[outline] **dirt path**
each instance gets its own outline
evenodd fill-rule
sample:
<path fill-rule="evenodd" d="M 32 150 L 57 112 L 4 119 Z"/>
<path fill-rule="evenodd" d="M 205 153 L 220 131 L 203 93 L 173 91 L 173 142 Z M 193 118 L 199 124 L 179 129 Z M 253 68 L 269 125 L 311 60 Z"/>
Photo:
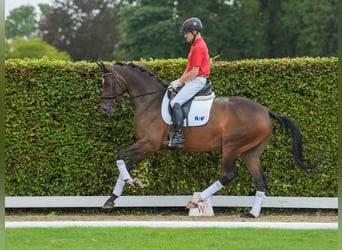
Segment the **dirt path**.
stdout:
<path fill-rule="evenodd" d="M 49 214 L 48 215 L 42 214 L 7 214 L 4 220 L 9 222 L 16 221 L 227 221 L 242 222 L 246 221 L 265 222 L 314 222 L 337 223 L 338 221 L 337 211 L 332 211 L 330 212 L 318 212 L 314 213 L 300 212 L 293 214 L 282 213 L 262 214 L 260 218 L 252 219 L 240 218 L 240 214 L 231 214 L 227 215 L 223 214 L 215 214 L 215 216 L 207 217 L 192 217 L 185 215 L 174 214 L 162 215 L 158 214 L 144 215 L 121 215 L 113 214 L 115 215 L 107 214 L 65 214 L 61 215 Z"/>

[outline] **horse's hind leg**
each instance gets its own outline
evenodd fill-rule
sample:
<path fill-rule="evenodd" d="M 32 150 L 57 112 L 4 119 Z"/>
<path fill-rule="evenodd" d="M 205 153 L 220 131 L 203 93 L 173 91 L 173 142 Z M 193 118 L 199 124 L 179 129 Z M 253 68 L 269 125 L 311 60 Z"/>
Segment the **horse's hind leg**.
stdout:
<path fill-rule="evenodd" d="M 206 200 L 212 196 L 214 194 L 220 190 L 226 185 L 232 181 L 235 177 L 235 164 L 237 157 L 233 154 L 231 154 L 227 152 L 223 152 L 222 173 L 220 179 L 216 181 L 210 186 L 206 189 L 200 193 L 199 197 L 193 199 L 187 204 L 187 208 L 192 208 L 197 207 L 199 203 Z"/>
<path fill-rule="evenodd" d="M 241 217 L 245 217 L 254 218 L 259 217 L 261 210 L 262 204 L 264 200 L 267 183 L 267 179 L 261 166 L 260 165 L 260 156 L 266 145 L 266 141 L 258 145 L 250 150 L 242 154 L 241 158 L 245 163 L 256 184 L 256 192 L 252 208 L 249 212 L 241 214 Z"/>

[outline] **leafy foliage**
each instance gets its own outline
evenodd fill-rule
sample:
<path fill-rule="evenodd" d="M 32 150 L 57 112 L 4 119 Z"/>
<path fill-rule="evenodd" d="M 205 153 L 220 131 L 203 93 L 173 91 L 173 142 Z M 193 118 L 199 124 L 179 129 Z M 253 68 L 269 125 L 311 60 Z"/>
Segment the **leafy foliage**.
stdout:
<path fill-rule="evenodd" d="M 87 59 L 90 60 L 111 60 L 115 45 L 119 38 L 118 31 L 114 28 L 117 24 L 116 18 L 112 14 L 112 10 L 113 0 L 97 0 L 89 1 L 67 0 L 65 1 L 56 1 L 52 10 L 45 13 L 43 17 L 39 22 L 39 30 L 43 40 L 61 50 L 69 53 L 75 61 Z"/>
<path fill-rule="evenodd" d="M 279 0 L 250 0 L 216 1 L 198 0 L 194 1 L 154 0 L 95 0 L 91 1 L 69 0 L 55 0 L 51 6 L 46 4 L 39 4 L 41 13 L 38 17 L 32 6 L 22 6 L 12 11 L 6 21 L 6 38 L 39 36 L 46 42 L 60 50 L 68 52 L 74 61 L 85 60 L 131 60 L 186 57 L 189 47 L 179 30 L 183 21 L 192 16 L 198 16 L 202 21 L 204 26 L 202 34 L 206 40 L 211 57 L 218 57 L 222 60 L 239 60 L 249 58 L 276 58 L 306 56 L 337 56 L 337 1 L 307 0 L 300 1 L 292 0 L 283 1 Z"/>
<path fill-rule="evenodd" d="M 54 47 L 50 45 L 45 42 L 40 38 L 36 37 L 36 38 L 25 39 L 18 37 L 14 38 L 9 41 L 5 41 L 5 59 L 14 58 L 38 58 L 46 57 L 51 59 L 62 60 L 70 61 L 71 59 L 68 53 L 59 51 Z"/>
<path fill-rule="evenodd" d="M 99 100 L 102 77 L 102 73 L 95 63 L 80 62 L 74 63 L 43 58 L 39 60 L 6 60 L 6 161 L 6 195 L 105 195 L 110 193 L 116 180 L 118 172 L 115 162 L 117 153 L 135 142 L 133 127 L 133 111 L 129 99 L 123 99 L 112 117 L 103 116 L 99 111 Z M 304 139 L 304 161 L 308 163 L 314 160 L 319 154 L 324 153 L 323 161 L 315 172 L 315 178 L 308 177 L 295 166 L 291 152 L 291 140 L 288 135 L 281 132 L 278 124 L 274 123 L 274 134 L 261 159 L 265 172 L 269 179 L 267 194 L 277 196 L 337 196 L 337 58 L 296 58 L 295 59 L 247 60 L 231 62 L 213 61 L 211 79 L 216 96 L 244 96 L 254 100 L 280 115 L 289 116 L 301 128 Z M 159 194 L 180 195 L 202 190 L 218 178 L 221 170 L 221 152 L 205 154 L 185 153 L 170 151 L 160 151 L 149 157 L 133 170 L 133 176 L 139 175 L 145 185 L 145 190 L 136 190 L 128 186 L 124 189 L 124 195 L 137 194 L 155 195 Z M 172 80 L 185 69 L 186 59 L 167 60 L 137 61 L 136 63 L 153 71 L 166 82 Z M 237 162 L 237 178 L 218 194 L 239 195 L 247 195 L 254 192 L 255 186 L 243 162 Z"/>
<path fill-rule="evenodd" d="M 295 54 L 298 56 L 303 56 L 307 55 L 316 56 L 324 55 L 329 56 L 336 55 L 337 47 L 337 1 L 331 1 L 328 3 L 325 1 L 316 1 L 304 0 L 302 1 L 291 0 L 287 1 L 282 1 L 282 8 L 284 12 L 284 15 L 280 17 L 280 22 L 285 32 L 288 34 L 287 38 L 289 42 L 289 49 L 291 50 L 291 54 Z"/>
<path fill-rule="evenodd" d="M 120 24 L 118 27 L 122 37 L 118 44 L 118 48 L 113 55 L 118 59 L 123 59 L 127 58 L 139 60 L 141 58 L 171 58 L 179 55 L 179 46 L 175 46 L 178 42 L 178 37 L 174 35 L 179 33 L 179 27 L 175 23 L 173 16 L 173 9 L 170 4 L 162 5 L 164 3 L 158 3 L 158 5 L 151 8 L 151 6 L 127 6 L 118 8 L 118 10 L 115 9 L 116 16 L 120 17 Z M 157 43 L 160 46 L 156 46 Z"/>
<path fill-rule="evenodd" d="M 20 37 L 24 37 L 29 38 L 34 37 L 37 32 L 35 25 L 35 20 L 36 14 L 33 6 L 28 5 L 24 5 L 17 8 L 13 9 L 9 14 L 5 21 L 5 37 L 8 39 L 14 38 L 18 36 Z"/>
<path fill-rule="evenodd" d="M 140 58 L 169 58 L 186 57 L 188 46 L 179 34 L 180 27 L 183 21 L 192 16 L 200 17 L 204 26 L 202 34 L 207 43 L 211 57 L 219 56 L 221 60 L 238 60 L 248 58 L 275 58 L 305 56 L 337 56 L 337 15 L 336 0 L 330 1 L 306 1 L 256 0 L 222 1 L 208 1 L 204 0 L 190 1 L 180 1 L 166 0 L 162 1 L 146 0 L 138 1 L 122 1 L 127 4 L 122 4 L 119 11 L 114 10 L 119 20 L 119 29 L 121 36 L 118 47 L 115 51 L 116 59 L 131 60 L 140 60 Z"/>

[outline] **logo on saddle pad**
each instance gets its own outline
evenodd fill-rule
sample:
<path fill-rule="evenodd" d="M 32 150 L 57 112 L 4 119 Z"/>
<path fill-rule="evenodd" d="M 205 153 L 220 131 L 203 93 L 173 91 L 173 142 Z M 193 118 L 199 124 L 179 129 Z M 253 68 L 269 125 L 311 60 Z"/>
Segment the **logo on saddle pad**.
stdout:
<path fill-rule="evenodd" d="M 209 121 L 211 107 L 215 96 L 213 93 L 212 95 L 208 96 L 201 97 L 197 97 L 192 101 L 190 109 L 188 115 L 184 120 L 184 126 L 200 126 L 204 125 Z M 172 119 L 171 115 L 169 111 L 169 99 L 168 95 L 166 90 L 166 92 L 163 99 L 161 110 L 163 120 L 169 125 L 173 124 L 172 123 Z"/>

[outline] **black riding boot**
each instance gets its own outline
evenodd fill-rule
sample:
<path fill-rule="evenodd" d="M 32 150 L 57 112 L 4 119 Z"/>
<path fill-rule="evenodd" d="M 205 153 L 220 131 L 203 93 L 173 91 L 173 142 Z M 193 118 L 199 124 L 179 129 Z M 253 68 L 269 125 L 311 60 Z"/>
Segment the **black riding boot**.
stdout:
<path fill-rule="evenodd" d="M 175 134 L 171 137 L 171 139 L 169 143 L 169 146 L 173 147 L 176 146 L 180 146 L 180 147 L 184 146 L 183 126 L 184 118 L 183 111 L 180 104 L 179 103 L 175 103 L 172 109 L 173 121 L 173 126 Z"/>

